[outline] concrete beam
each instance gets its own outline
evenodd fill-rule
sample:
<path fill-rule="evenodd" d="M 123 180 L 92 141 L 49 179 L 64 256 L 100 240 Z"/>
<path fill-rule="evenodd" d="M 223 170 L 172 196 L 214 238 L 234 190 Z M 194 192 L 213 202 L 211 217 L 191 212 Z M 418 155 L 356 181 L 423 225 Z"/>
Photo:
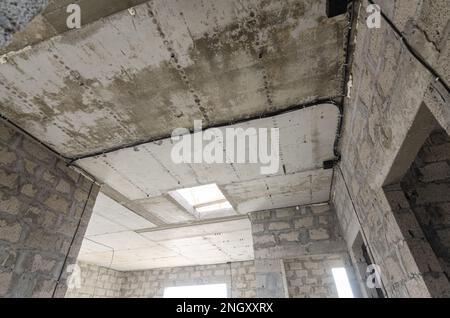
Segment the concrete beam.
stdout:
<path fill-rule="evenodd" d="M 102 185 L 102 192 L 120 204 L 127 208 L 133 212 L 149 221 L 157 226 L 162 226 L 166 224 L 162 219 L 155 215 L 149 212 L 139 204 L 130 200 L 122 194 L 114 189 L 107 185 Z"/>
<path fill-rule="evenodd" d="M 229 221 L 233 221 L 237 220 L 248 219 L 248 215 L 237 215 L 233 216 L 225 217 L 218 218 L 208 219 L 191 222 L 186 223 L 174 224 L 160 226 L 156 228 L 150 228 L 138 230 L 134 231 L 137 233 L 145 233 L 164 230 L 171 229 L 190 227 L 199 226 L 197 225 L 216 224 L 221 223 Z"/>

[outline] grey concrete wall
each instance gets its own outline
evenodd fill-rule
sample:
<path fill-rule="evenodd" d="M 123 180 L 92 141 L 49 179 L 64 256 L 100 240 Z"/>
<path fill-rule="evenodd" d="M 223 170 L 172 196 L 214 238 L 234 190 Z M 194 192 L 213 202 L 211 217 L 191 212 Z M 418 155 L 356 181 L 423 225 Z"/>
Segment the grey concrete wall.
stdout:
<path fill-rule="evenodd" d="M 79 263 L 81 271 L 80 288 L 72 288 L 67 291 L 66 297 L 78 298 L 103 297 L 150 298 L 158 298 L 163 297 L 165 287 L 227 283 L 228 295 L 231 298 L 251 298 L 256 296 L 255 286 L 256 288 L 254 261 L 246 261 L 244 262 L 234 262 L 230 264 L 219 264 L 166 268 L 137 271 L 122 272 L 84 263 Z"/>
<path fill-rule="evenodd" d="M 68 298 L 91 298 L 95 297 L 102 298 L 108 298 L 121 297 L 121 289 L 125 278 L 126 272 L 122 272 L 95 265 L 79 262 L 78 263 L 80 274 L 78 286 L 74 284 L 68 288 L 65 297 Z"/>
<path fill-rule="evenodd" d="M 286 263 L 290 264 L 292 259 L 306 258 L 315 256 L 334 255 L 347 255 L 347 248 L 341 236 L 339 226 L 335 212 L 327 203 L 323 205 L 295 207 L 256 212 L 250 214 L 254 247 L 257 287 L 256 291 L 258 297 L 289 297 L 289 285 L 292 293 L 292 284 L 297 284 L 301 281 L 289 282 L 292 277 L 286 277 Z M 306 276 L 302 284 L 306 287 L 306 280 L 315 278 Z M 313 272 L 307 274 L 313 275 Z"/>
<path fill-rule="evenodd" d="M 382 187 L 397 181 L 410 165 L 407 157 L 414 158 L 422 143 L 417 136 L 417 144 L 404 145 L 408 135 L 420 129 L 429 129 L 427 120 L 414 123 L 421 105 L 426 107 L 445 130 L 450 131 L 450 111 L 448 94 L 439 83 L 434 82 L 430 73 L 415 60 L 384 20 L 380 29 L 369 29 L 365 22 L 367 1 L 362 1 L 357 32 L 351 73 L 353 86 L 349 98 L 345 100 L 343 132 L 340 145 L 342 156 L 340 167 L 342 174 L 336 168 L 333 186 L 333 201 L 347 244 L 350 248 L 360 229 L 373 261 L 380 267 L 384 291 L 390 297 L 429 297 L 430 295 L 419 269 L 400 229 Z M 411 44 L 441 75 L 448 84 L 450 77 L 448 66 L 450 47 L 448 22 L 449 12 L 448 1 L 443 0 L 414 2 L 413 1 L 379 1 L 383 11 L 405 35 Z"/>
<path fill-rule="evenodd" d="M 55 295 L 60 296 L 65 294 L 65 276 L 66 270 L 62 270 L 63 264 L 69 265 L 75 263 L 99 188 L 87 179 L 68 167 L 51 152 L 14 129 L 9 125 L 0 120 L 0 297 L 52 297 L 61 271 L 64 273 Z"/>

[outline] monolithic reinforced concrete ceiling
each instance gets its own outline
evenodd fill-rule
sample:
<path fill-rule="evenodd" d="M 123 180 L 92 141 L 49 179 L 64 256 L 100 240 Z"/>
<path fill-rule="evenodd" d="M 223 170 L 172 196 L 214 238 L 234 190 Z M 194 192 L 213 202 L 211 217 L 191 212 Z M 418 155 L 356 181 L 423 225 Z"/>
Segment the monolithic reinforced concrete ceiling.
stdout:
<path fill-rule="evenodd" d="M 249 212 L 314 203 L 320 203 L 328 200 L 332 174 L 332 170 L 322 170 L 322 162 L 334 158 L 333 148 L 339 115 L 337 106 L 330 104 L 322 104 L 270 117 L 218 128 L 220 132 L 226 129 L 279 128 L 279 155 L 278 171 L 268 175 L 261 174 L 261 163 L 210 163 L 174 163 L 171 158 L 171 150 L 174 145 L 169 138 L 89 158 L 81 159 L 77 163 L 98 179 L 107 195 L 100 193 L 79 256 L 80 260 L 122 270 L 133 270 L 173 266 L 183 266 L 246 260 L 254 258 L 250 223 L 246 215 Z M 169 195 L 169 191 L 215 182 L 233 207 L 233 214 L 211 219 L 196 218 Z M 236 143 L 246 137 L 242 135 L 236 139 Z M 222 147 L 219 152 L 226 151 Z"/>
<path fill-rule="evenodd" d="M 326 18 L 325 0 L 192 0 L 126 1 L 136 7 L 129 11 L 122 0 L 79 0 L 83 24 L 82 29 L 66 31 L 64 24 L 65 7 L 71 0 L 52 1 L 44 13 L 37 16 L 23 32 L 18 33 L 0 58 L 0 113 L 47 145 L 66 157 L 77 159 L 73 163 L 91 174 L 102 186 L 79 256 L 80 260 L 123 270 L 216 263 L 253 259 L 253 249 L 248 212 L 322 202 L 329 200 L 332 171 L 322 169 L 323 161 L 334 159 L 333 151 L 339 115 L 336 105 L 323 103 L 301 109 L 295 106 L 342 96 L 344 51 L 345 15 Z M 227 128 L 279 128 L 279 160 L 273 173 L 261 174 L 262 163 L 175 163 L 170 155 L 174 145 L 169 137 L 175 128 L 193 129 L 195 120 L 201 120 L 204 128 L 215 126 L 222 132 Z M 169 195 L 169 191 L 215 183 L 232 206 L 227 215 L 196 217 Z"/>
<path fill-rule="evenodd" d="M 330 104 L 323 104 L 289 112 L 267 118 L 248 121 L 243 123 L 216 128 L 225 136 L 227 130 L 240 128 L 244 131 L 253 128 L 266 128 L 269 133 L 272 128 L 279 128 L 279 159 L 273 161 L 276 169 L 271 174 L 261 174 L 261 167 L 269 165 L 260 163 L 214 163 L 175 163 L 171 156 L 175 142 L 169 138 L 132 147 L 93 157 L 78 160 L 77 164 L 96 178 L 100 182 L 105 184 L 116 193 L 120 193 L 124 198 L 113 197 L 119 201 L 130 201 L 143 207 L 145 211 L 135 211 L 155 224 L 174 223 L 191 220 L 192 216 L 179 207 L 167 193 L 172 190 L 213 183 L 217 184 L 238 214 L 243 214 L 254 211 L 304 204 L 323 202 L 328 199 L 331 179 L 331 170 L 322 170 L 323 162 L 334 158 L 333 147 L 335 139 L 339 114 L 337 106 Z M 236 140 L 235 145 L 241 140 L 249 149 L 250 139 L 244 135 L 240 135 Z M 223 143 L 220 149 L 226 151 Z"/>
<path fill-rule="evenodd" d="M 75 157 L 145 140 L 168 136 L 175 127 L 192 128 L 194 119 L 201 119 L 206 126 L 224 124 L 281 110 L 294 105 L 341 94 L 345 15 L 327 19 L 325 12 L 325 0 L 267 1 L 251 0 L 161 0 L 144 2 L 134 7 L 135 14 L 123 10 L 91 22 L 80 29 L 56 34 L 61 17 L 51 12 L 37 18 L 32 30 L 24 31 L 33 34 L 35 40 L 41 38 L 45 40 L 2 55 L 0 67 L 0 112 L 12 121 L 65 156 Z M 99 10 L 98 6 L 81 7 L 81 14 L 91 20 Z M 45 32 L 52 24 L 55 35 L 49 39 Z"/>
<path fill-rule="evenodd" d="M 180 228 L 172 228 L 149 231 L 148 227 L 153 225 L 100 192 L 97 199 L 91 219 L 80 252 L 78 259 L 87 262 L 120 270 L 135 270 L 153 268 L 219 263 L 231 261 L 240 261 L 253 259 L 253 246 L 249 218 L 228 219 L 222 222 L 196 225 Z"/>

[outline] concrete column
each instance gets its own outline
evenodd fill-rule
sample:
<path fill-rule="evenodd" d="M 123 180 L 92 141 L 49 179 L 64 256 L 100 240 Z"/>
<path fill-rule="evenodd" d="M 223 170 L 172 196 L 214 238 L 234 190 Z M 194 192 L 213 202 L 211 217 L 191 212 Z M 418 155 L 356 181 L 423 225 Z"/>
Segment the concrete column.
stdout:
<path fill-rule="evenodd" d="M 284 267 L 284 263 L 282 259 L 255 259 L 256 281 L 256 296 L 259 298 L 289 298 L 288 293 L 285 272 Z"/>
<path fill-rule="evenodd" d="M 66 289 L 67 266 L 75 263 L 99 188 L 91 181 L 70 168 L 52 152 L 24 135 L 5 122 L 0 121 L 0 297 L 63 297 Z"/>

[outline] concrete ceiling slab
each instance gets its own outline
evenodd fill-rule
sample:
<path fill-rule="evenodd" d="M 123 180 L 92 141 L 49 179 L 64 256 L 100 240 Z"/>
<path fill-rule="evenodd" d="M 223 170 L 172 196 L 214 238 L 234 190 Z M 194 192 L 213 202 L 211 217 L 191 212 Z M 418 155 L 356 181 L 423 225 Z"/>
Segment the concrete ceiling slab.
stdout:
<path fill-rule="evenodd" d="M 148 239 L 156 242 L 179 239 L 202 236 L 209 235 L 213 235 L 217 233 L 237 231 L 240 230 L 246 230 L 251 228 L 250 222 L 247 218 L 243 218 L 243 219 L 227 221 L 223 221 L 219 223 L 212 223 L 198 225 L 194 225 L 186 227 L 173 227 L 169 229 L 153 230 L 143 230 L 139 231 L 140 234 Z"/>
<path fill-rule="evenodd" d="M 101 182 L 107 185 L 108 195 L 114 197 L 117 202 L 134 207 L 133 211 L 154 224 L 156 219 L 160 220 L 158 224 L 192 222 L 194 217 L 167 194 L 171 190 L 211 183 L 217 183 L 236 212 L 242 214 L 253 211 L 322 202 L 328 200 L 331 171 L 325 171 L 321 169 L 323 161 L 334 158 L 333 148 L 339 113 L 336 106 L 331 104 L 323 104 L 267 118 L 249 121 L 234 125 L 219 128 L 222 132 L 227 128 L 280 128 L 280 160 L 278 172 L 273 175 L 262 175 L 260 169 L 262 164 L 175 164 L 170 155 L 173 145 L 171 139 L 166 139 L 116 151 L 104 155 L 79 160 L 77 164 L 94 176 Z"/>
<path fill-rule="evenodd" d="M 260 169 L 263 165 L 259 163 L 231 164 L 224 163 L 206 164 L 180 164 L 174 163 L 170 156 L 173 144 L 169 137 L 160 141 L 144 144 L 137 147 L 123 149 L 104 155 L 78 160 L 77 164 L 101 181 L 132 200 L 139 200 L 161 195 L 175 189 L 211 183 L 222 185 L 264 178 Z M 275 175 L 291 174 L 296 172 L 320 169 L 323 161 L 334 158 L 333 147 L 339 114 L 336 106 L 329 104 L 324 104 L 279 115 L 268 118 L 253 120 L 239 124 L 218 128 L 225 133 L 225 128 L 279 128 L 280 136 L 280 162 L 278 171 Z"/>
<path fill-rule="evenodd" d="M 234 204 L 236 210 L 242 214 L 257 211 L 301 205 L 325 202 L 329 199 L 332 169 L 328 170 L 317 170 L 265 178 L 238 183 L 234 183 L 224 186 L 224 190 L 228 197 Z"/>
<path fill-rule="evenodd" d="M 155 225 L 148 221 L 144 218 L 134 213 L 122 205 L 118 203 L 104 194 L 100 192 L 97 196 L 93 211 L 94 215 L 97 215 L 107 219 L 124 228 L 130 230 L 136 230 L 151 227 Z"/>
<path fill-rule="evenodd" d="M 244 219 L 227 221 L 207 224 L 177 227 L 171 229 L 159 230 L 153 228 L 137 231 L 140 232 L 128 231 L 98 235 L 86 236 L 84 240 L 80 251 L 79 260 L 85 261 L 120 270 L 131 270 L 205 264 L 221 263 L 254 259 L 250 221 L 246 218 Z"/>
<path fill-rule="evenodd" d="M 140 249 L 136 249 L 124 250 L 116 251 L 116 255 L 127 260 L 127 261 L 131 260 L 136 261 L 151 260 L 159 258 L 163 258 L 181 256 L 177 252 L 170 249 L 166 248 L 162 245 L 155 245 L 150 248 Z"/>
<path fill-rule="evenodd" d="M 151 259 L 143 260 L 139 260 L 132 262 L 128 261 L 124 262 L 115 262 L 111 268 L 122 271 L 133 271 L 149 269 L 155 268 L 174 267 L 195 265 L 195 262 L 192 261 L 181 256 L 176 256 L 174 257 L 168 257 Z"/>
<path fill-rule="evenodd" d="M 191 0 L 187 1 L 161 0 L 139 4 L 133 17 L 126 9 L 91 23 L 78 30 L 63 33 L 15 52 L 5 53 L 6 62 L 0 65 L 0 110 L 2 114 L 62 154 L 74 157 L 140 141 L 168 136 L 175 127 L 192 128 L 194 119 L 201 119 L 209 125 L 227 124 L 235 120 L 258 116 L 317 99 L 341 95 L 344 35 L 346 22 L 343 16 L 327 19 L 325 12 L 325 0 L 299 0 L 262 2 L 254 0 Z"/>
<path fill-rule="evenodd" d="M 118 223 L 113 222 L 108 219 L 101 216 L 100 215 L 92 214 L 91 218 L 89 222 L 88 227 L 86 231 L 86 235 L 90 236 L 91 235 L 98 235 L 117 232 L 126 231 L 127 229 L 126 227 L 116 224 Z"/>
<path fill-rule="evenodd" d="M 147 210 L 158 217 L 166 223 L 178 223 L 190 221 L 194 220 L 194 216 L 190 214 L 176 203 L 170 198 L 166 195 L 137 200 L 134 202 L 140 205 Z"/>
<path fill-rule="evenodd" d="M 216 251 L 218 252 L 217 248 L 200 235 L 196 237 L 191 237 L 171 240 L 167 240 L 159 242 L 160 245 L 166 247 L 179 253 L 190 255 L 195 254 L 198 256 L 203 252 Z"/>
<path fill-rule="evenodd" d="M 111 266 L 114 259 L 114 251 L 112 250 L 103 252 L 89 253 L 84 253 L 86 252 L 82 250 L 81 249 L 77 259 L 77 260 L 88 263 L 94 264 L 105 267 L 109 268 L 113 268 Z"/>
<path fill-rule="evenodd" d="M 105 252 L 109 252 L 112 250 L 111 248 L 95 242 L 88 239 L 84 239 L 82 242 L 81 251 L 86 254 L 87 253 L 94 253 Z"/>
<path fill-rule="evenodd" d="M 342 95 L 342 74 L 346 21 L 344 16 L 327 19 L 324 0 L 259 1 L 255 0 L 185 0 L 126 1 L 108 0 L 108 9 L 101 9 L 106 0 L 79 0 L 85 18 L 83 28 L 66 32 L 62 13 L 68 1 L 52 2 L 46 12 L 36 18 L 27 29 L 17 35 L 0 59 L 0 113 L 64 156 L 69 157 L 103 184 L 78 259 L 121 270 L 133 270 L 161 267 L 217 263 L 253 259 L 253 251 L 249 219 L 185 225 L 198 221 L 167 196 L 167 191 L 211 183 L 218 185 L 237 213 L 328 201 L 332 170 L 322 170 L 322 162 L 334 158 L 333 148 L 339 113 L 334 105 L 324 104 L 284 113 L 293 106 Z M 280 164 L 277 172 L 267 176 L 260 173 L 261 164 L 175 164 L 169 156 L 173 145 L 168 136 L 178 127 L 193 128 L 194 120 L 202 120 L 205 127 L 273 128 L 280 128 Z M 135 15 L 123 10 L 135 4 Z"/>
<path fill-rule="evenodd" d="M 253 253 L 251 252 L 253 249 L 253 239 L 250 231 L 246 230 L 237 231 L 224 233 L 220 233 L 213 235 L 203 236 L 208 242 L 216 247 L 231 258 L 236 259 L 253 259 Z"/>
<path fill-rule="evenodd" d="M 148 247 L 153 247 L 157 244 L 146 239 L 142 236 L 138 234 L 133 231 L 124 231 L 122 232 L 118 232 L 106 234 L 87 236 L 90 240 L 95 242 L 109 247 L 115 250 L 121 250 L 136 249 Z"/>

